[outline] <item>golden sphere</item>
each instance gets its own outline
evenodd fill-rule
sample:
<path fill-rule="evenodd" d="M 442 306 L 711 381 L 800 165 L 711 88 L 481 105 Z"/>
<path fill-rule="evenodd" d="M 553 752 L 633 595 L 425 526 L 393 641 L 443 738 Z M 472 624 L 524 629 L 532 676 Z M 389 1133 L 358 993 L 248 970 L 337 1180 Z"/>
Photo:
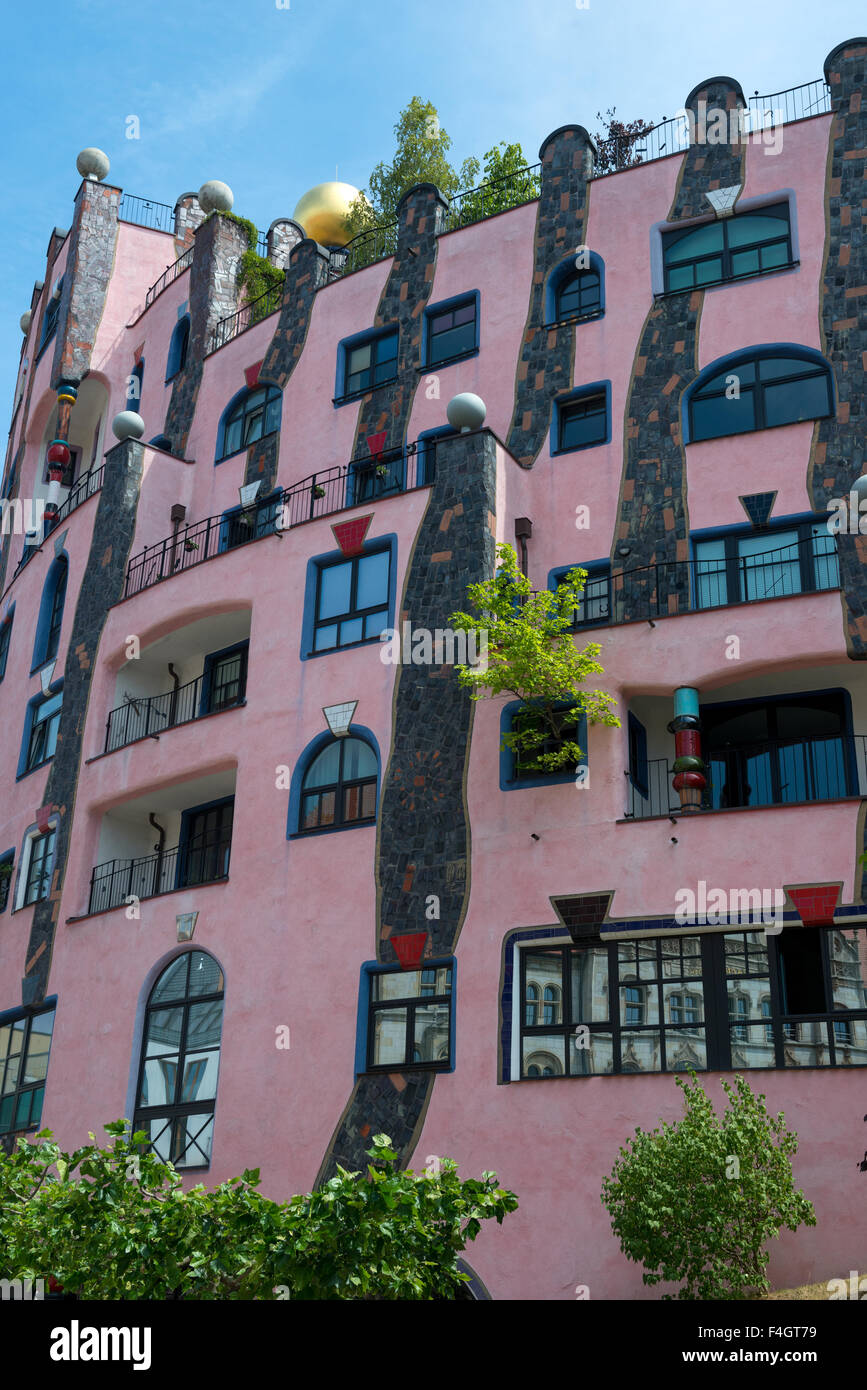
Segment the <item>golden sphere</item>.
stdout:
<path fill-rule="evenodd" d="M 304 229 L 308 237 L 325 246 L 344 246 L 351 239 L 344 222 L 352 203 L 359 195 L 359 190 L 346 183 L 333 181 L 317 185 L 302 196 L 295 209 L 293 217 Z"/>

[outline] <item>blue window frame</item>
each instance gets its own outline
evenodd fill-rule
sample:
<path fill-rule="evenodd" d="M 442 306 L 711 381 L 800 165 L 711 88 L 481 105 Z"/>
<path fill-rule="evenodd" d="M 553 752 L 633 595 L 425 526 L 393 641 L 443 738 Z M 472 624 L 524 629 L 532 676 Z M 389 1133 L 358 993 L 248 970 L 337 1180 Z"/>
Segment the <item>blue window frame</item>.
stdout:
<path fill-rule="evenodd" d="M 185 367 L 189 342 L 191 323 L 189 315 L 185 315 L 177 323 L 172 333 L 169 346 L 165 381 L 171 380 Z"/>
<path fill-rule="evenodd" d="M 143 357 L 135 365 L 128 379 L 128 390 L 125 410 L 140 414 L 143 377 L 145 363 Z"/>
<path fill-rule="evenodd" d="M 360 555 L 348 559 L 340 553 L 308 563 L 308 594 L 312 583 L 313 593 L 310 614 L 305 613 L 303 641 L 308 655 L 317 655 L 362 643 L 379 641 L 381 632 L 389 626 L 394 605 L 395 571 L 393 544 L 380 542 L 365 549 Z"/>
<path fill-rule="evenodd" d="M 14 860 L 15 854 L 14 849 L 11 849 L 0 855 L 0 913 L 5 911 L 9 900 L 14 868 Z"/>
<path fill-rule="evenodd" d="M 176 888 L 186 887 L 215 882 L 228 876 L 232 834 L 234 799 L 234 795 L 187 809 L 182 813 L 177 863 Z"/>
<path fill-rule="evenodd" d="M 705 285 L 766 273 L 788 267 L 793 262 L 789 202 L 782 202 L 687 228 L 664 232 L 662 238 L 666 293 L 688 290 Z"/>
<path fill-rule="evenodd" d="M 161 434 L 152 438 L 149 442 L 152 447 L 160 449 L 170 453 L 173 452 L 171 440 L 165 435 Z"/>
<path fill-rule="evenodd" d="M 605 271 L 603 259 L 596 252 L 588 251 L 589 263 L 579 269 L 576 263 L 576 255 L 572 253 L 553 269 L 548 278 L 545 288 L 545 321 L 547 325 L 583 319 L 591 319 L 601 316 L 605 309 Z"/>
<path fill-rule="evenodd" d="M 426 308 L 424 312 L 423 354 L 422 367 L 431 368 L 468 357 L 478 351 L 480 326 L 480 296 L 478 291 L 472 291 Z"/>
<path fill-rule="evenodd" d="M 834 413 L 834 393 L 829 364 L 815 351 L 795 345 L 780 344 L 753 348 L 718 360 L 704 369 L 684 394 L 684 442 L 691 443 L 782 426 L 828 416 Z"/>
<path fill-rule="evenodd" d="M 61 690 L 46 697 L 40 696 L 29 702 L 26 724 L 26 753 L 23 772 L 28 773 L 50 761 L 55 754 L 63 697 Z"/>
<path fill-rule="evenodd" d="M 295 833 L 304 834 L 324 830 L 345 829 L 376 822 L 379 766 L 377 752 L 365 739 L 351 733 L 344 737 L 328 739 L 318 752 L 307 760 L 301 783 L 299 813 Z"/>
<path fill-rule="evenodd" d="M 455 1067 L 456 964 L 454 956 L 424 961 L 418 970 L 407 970 L 365 961 L 361 971 L 356 1052 L 356 1074 L 416 1070 L 451 1072 Z"/>
<path fill-rule="evenodd" d="M 549 574 L 549 587 L 554 591 L 572 567 L 586 570 L 587 576 L 578 605 L 573 611 L 572 628 L 576 630 L 581 628 L 608 625 L 611 617 L 611 566 L 609 559 L 587 562 L 576 562 L 574 566 L 560 567 Z"/>
<path fill-rule="evenodd" d="M 693 538 L 694 564 L 694 607 L 710 608 L 795 594 L 821 591 L 838 587 L 840 582 L 836 536 L 828 530 L 826 521 L 810 516 L 775 522 L 772 527 L 758 531 L 752 528 L 732 529 L 704 539 Z"/>
<path fill-rule="evenodd" d="M 436 455 L 438 443 L 445 438 L 452 437 L 460 432 L 449 426 L 441 426 L 430 430 L 424 431 L 418 436 L 416 455 L 416 485 L 420 486 L 433 484 L 436 472 Z"/>
<path fill-rule="evenodd" d="M 647 736 L 645 727 L 632 712 L 628 712 L 627 732 L 629 779 L 641 796 L 649 796 L 648 783 Z"/>
<path fill-rule="evenodd" d="M 32 671 L 57 657 L 65 601 L 68 572 L 68 560 L 65 554 L 61 554 L 52 563 L 47 574 L 41 598 L 33 656 Z M 35 546 L 28 549 L 35 550 Z"/>
<path fill-rule="evenodd" d="M 335 404 L 362 395 L 378 386 L 396 379 L 398 372 L 398 346 L 399 334 L 396 326 L 346 338 L 339 344 Z"/>
<path fill-rule="evenodd" d="M 11 638 L 13 618 L 11 612 L 0 625 L 0 682 L 4 678 L 6 669 Z"/>
<path fill-rule="evenodd" d="M 247 508 L 238 507 L 227 510 L 222 516 L 219 540 L 219 553 L 235 548 L 250 541 L 260 539 L 275 532 L 282 505 L 282 493 L 278 491 L 262 501 Z"/>
<path fill-rule="evenodd" d="M 608 443 L 611 437 L 610 408 L 610 382 L 604 381 L 586 385 L 554 400 L 550 448 L 553 455 L 577 451 Z"/>
<path fill-rule="evenodd" d="M 0 1136 L 39 1128 L 41 1118 L 55 1013 L 55 1000 L 46 1008 L 10 1011 L 0 1014 Z"/>
<path fill-rule="evenodd" d="M 539 771 L 532 767 L 532 759 L 525 753 L 523 760 L 503 743 L 503 735 L 517 728 L 518 724 L 525 721 L 538 722 L 533 710 L 520 701 L 513 701 L 502 708 L 500 723 L 501 744 L 500 755 L 500 789 L 506 790 L 574 783 L 576 778 L 576 766 L 554 773 Z M 563 724 L 558 739 L 551 734 L 539 748 L 534 757 L 554 751 L 563 740 L 576 741 L 584 754 L 577 767 L 587 767 L 587 717 L 582 714 L 576 724 Z M 561 707 L 564 711 L 570 707 L 567 703 Z"/>
<path fill-rule="evenodd" d="M 31 838 L 29 842 L 29 855 L 27 859 L 26 874 L 22 906 L 28 906 L 47 897 L 49 892 L 54 861 L 56 831 L 53 827 L 47 831 Z"/>
<path fill-rule="evenodd" d="M 206 655 L 204 665 L 199 713 L 201 715 L 219 712 L 244 702 L 246 687 L 249 642 L 245 641 Z"/>
<path fill-rule="evenodd" d="M 216 461 L 218 463 L 246 448 L 251 444 L 279 430 L 281 422 L 282 394 L 278 387 L 261 382 L 256 388 L 243 391 L 231 401 L 220 421 L 218 429 Z"/>
<path fill-rule="evenodd" d="M 38 356 L 40 355 L 56 331 L 62 294 L 63 276 L 58 283 L 58 293 L 56 297 L 52 295 L 48 298 L 43 315 L 40 342 Z"/>

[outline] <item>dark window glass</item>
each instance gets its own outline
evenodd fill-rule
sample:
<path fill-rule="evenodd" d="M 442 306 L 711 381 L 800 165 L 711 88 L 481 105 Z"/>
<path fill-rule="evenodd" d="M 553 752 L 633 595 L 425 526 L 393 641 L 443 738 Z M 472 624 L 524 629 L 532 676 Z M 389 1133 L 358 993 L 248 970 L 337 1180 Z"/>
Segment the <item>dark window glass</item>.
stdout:
<path fill-rule="evenodd" d="M 14 855 L 10 853 L 0 858 L 0 914 L 4 911 L 8 904 L 12 880 L 14 864 Z"/>
<path fill-rule="evenodd" d="M 404 490 L 406 474 L 404 451 L 400 450 L 353 462 L 350 468 L 349 490 L 347 500 L 347 506 L 353 505 Z"/>
<path fill-rule="evenodd" d="M 23 905 L 29 905 L 48 896 L 53 865 L 55 837 L 55 829 L 50 830 L 36 837 L 31 840 Z"/>
<path fill-rule="evenodd" d="M 588 569 L 587 576 L 577 607 L 573 611 L 572 627 L 576 628 L 607 623 L 610 616 L 610 591 L 611 587 L 610 566 Z"/>
<path fill-rule="evenodd" d="M 428 348 L 426 364 L 431 366 L 471 352 L 476 348 L 476 302 L 474 297 L 453 309 L 427 315 Z"/>
<path fill-rule="evenodd" d="M 394 378 L 397 372 L 398 334 L 397 330 L 386 335 L 372 338 L 347 350 L 346 363 L 345 396 L 359 393 Z"/>
<path fill-rule="evenodd" d="M 185 813 L 182 852 L 178 855 L 179 887 L 213 882 L 227 876 L 230 856 L 234 801 L 230 799 L 216 805 Z"/>
<path fill-rule="evenodd" d="M 561 715 L 554 715 L 560 725 L 559 733 L 555 734 L 547 722 L 531 709 L 518 710 L 512 721 L 512 731 L 532 731 L 542 737 L 534 747 L 514 752 L 514 779 L 522 781 L 552 775 L 547 767 L 539 766 L 539 760 L 542 756 L 558 752 L 565 742 L 578 741 L 578 723 L 567 719 L 565 710 Z M 553 775 L 570 775 L 575 770 L 568 766 Z"/>
<path fill-rule="evenodd" d="M 59 283 L 60 292 L 56 297 L 52 296 L 48 299 L 43 316 L 40 348 L 40 352 L 56 331 L 62 294 L 63 278 Z"/>
<path fill-rule="evenodd" d="M 156 982 L 146 1012 L 134 1129 L 147 1132 L 150 1147 L 163 1159 L 180 1168 L 207 1167 L 210 1163 L 213 1123 L 219 1064 L 224 994 L 223 975 L 215 959 L 202 951 L 189 951 L 170 964 Z"/>
<path fill-rule="evenodd" d="M 61 691 L 42 701 L 32 710 L 30 734 L 26 764 L 26 770 L 30 771 L 53 758 L 55 752 L 63 697 Z"/>
<path fill-rule="evenodd" d="M 783 203 L 753 212 L 747 212 L 692 228 L 671 231 L 663 235 L 663 254 L 666 292 L 672 292 L 770 271 L 789 264 L 792 259 L 788 204 Z"/>
<path fill-rule="evenodd" d="M 328 828 L 338 828 L 374 820 L 376 811 L 377 765 L 374 750 L 361 739 L 347 736 L 329 742 L 314 759 L 305 773 L 302 785 L 299 832 Z"/>
<path fill-rule="evenodd" d="M 190 333 L 190 318 L 185 316 L 175 327 L 170 343 L 167 366 L 166 380 L 170 380 L 182 370 L 186 363 Z"/>
<path fill-rule="evenodd" d="M 222 448 L 218 456 L 218 462 L 279 429 L 281 420 L 282 394 L 276 386 L 263 385 L 243 394 L 224 422 Z"/>
<path fill-rule="evenodd" d="M 417 1066 L 430 1069 L 442 1069 L 447 1066 L 451 1051 L 451 1011 L 452 967 L 448 965 L 421 970 L 409 970 L 370 973 L 369 1024 L 367 1061 L 368 1070 L 392 1070 Z"/>
<path fill-rule="evenodd" d="M 238 508 L 224 514 L 220 532 L 220 552 L 225 551 L 261 538 L 273 533 L 282 507 L 282 494 L 278 492 L 261 502 L 246 508 Z"/>
<path fill-rule="evenodd" d="M 50 661 L 57 656 L 65 602 L 68 572 L 68 564 L 64 557 L 60 558 L 54 580 L 54 586 L 49 615 L 44 654 L 39 664 Z"/>
<path fill-rule="evenodd" d="M 378 641 L 381 632 L 388 624 L 390 568 L 390 550 L 380 550 L 334 564 L 324 565 L 318 569 L 313 651 L 324 651 L 365 641 Z"/>
<path fill-rule="evenodd" d="M 12 628 L 12 620 L 11 618 L 0 624 L 0 681 L 5 675 Z"/>
<path fill-rule="evenodd" d="M 776 528 L 760 531 L 752 530 L 695 543 L 695 607 L 705 608 L 839 587 L 839 570 L 836 535 L 829 533 L 826 523 L 808 521 L 789 528 Z"/>
<path fill-rule="evenodd" d="M 573 317 L 585 317 L 601 312 L 601 287 L 600 276 L 596 271 L 585 269 L 574 274 L 563 281 L 557 291 L 556 300 L 556 319 L 561 320 Z"/>
<path fill-rule="evenodd" d="M 751 361 L 733 362 L 727 370 L 702 383 L 691 395 L 689 401 L 690 440 L 694 442 L 824 417 L 832 413 L 832 394 L 830 372 L 827 365 L 795 355 L 778 357 L 757 357 Z"/>
<path fill-rule="evenodd" d="M 245 643 L 237 649 L 214 658 L 211 663 L 206 679 L 207 691 L 207 712 L 211 713 L 228 708 L 240 702 L 245 696 L 248 647 Z"/>
<path fill-rule="evenodd" d="M 607 434 L 607 398 L 605 392 L 599 392 L 559 406 L 559 434 L 558 449 L 563 451 L 580 449 L 604 442 Z"/>
<path fill-rule="evenodd" d="M 41 1116 L 55 1012 L 54 1007 L 35 1013 L 27 1013 L 0 1024 L 0 1135 L 39 1127 Z"/>
<path fill-rule="evenodd" d="M 128 379 L 128 392 L 125 410 L 141 414 L 141 402 L 144 362 L 140 361 L 134 367 Z"/>

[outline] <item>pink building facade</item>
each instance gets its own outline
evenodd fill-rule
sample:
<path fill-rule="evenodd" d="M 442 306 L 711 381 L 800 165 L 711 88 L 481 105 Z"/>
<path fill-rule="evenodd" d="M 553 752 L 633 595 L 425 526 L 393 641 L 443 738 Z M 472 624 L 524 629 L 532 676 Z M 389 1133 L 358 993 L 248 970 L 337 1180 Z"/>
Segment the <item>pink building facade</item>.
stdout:
<path fill-rule="evenodd" d="M 6 466 L 0 592 L 0 1138 L 50 1127 L 67 1147 L 126 1115 L 194 1180 L 213 1184 L 258 1165 L 266 1193 L 279 1199 L 362 1162 L 372 1134 L 386 1131 L 413 1168 L 448 1154 L 467 1176 L 492 1167 L 520 1199 L 520 1210 L 470 1249 L 479 1297 L 542 1299 L 651 1297 L 613 1239 L 599 1189 L 626 1137 L 682 1110 L 673 1075 L 694 1067 L 721 1104 L 720 1078 L 741 1070 L 801 1135 L 795 1170 L 819 1223 L 774 1245 L 770 1277 L 780 1288 L 863 1268 L 867 1035 L 867 907 L 860 859 L 867 849 L 867 588 L 859 530 L 829 525 L 863 472 L 867 409 L 867 38 L 834 48 L 824 73 L 764 130 L 733 78 L 712 78 L 692 91 L 664 152 L 654 131 L 641 162 L 608 173 L 583 126 L 566 125 L 545 140 L 518 207 L 471 223 L 430 184 L 405 194 L 389 255 L 322 248 L 280 218 L 267 237 L 271 261 L 286 268 L 282 295 L 249 309 L 235 283 L 246 234 L 231 218 L 204 215 L 191 194 L 161 213 L 105 183 L 82 182 L 68 233 L 53 232 L 22 352 Z M 515 700 L 468 701 L 448 660 L 384 661 L 384 629 L 446 630 L 470 583 L 494 574 L 496 544 L 512 543 L 537 590 L 578 564 L 589 572 L 574 639 L 597 642 L 622 727 L 578 729 L 586 762 L 563 777 L 527 776 L 500 744 L 518 709 Z M 445 407 L 465 391 L 485 401 L 484 426 L 453 431 Z M 127 407 L 145 420 L 145 436 L 114 440 L 110 424 Z"/>

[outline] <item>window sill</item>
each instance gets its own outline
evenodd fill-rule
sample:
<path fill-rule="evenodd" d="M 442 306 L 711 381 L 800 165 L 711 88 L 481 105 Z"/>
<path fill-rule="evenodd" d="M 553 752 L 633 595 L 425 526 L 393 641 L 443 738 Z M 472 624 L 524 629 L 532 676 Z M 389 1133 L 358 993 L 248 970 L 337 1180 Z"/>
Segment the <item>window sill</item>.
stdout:
<path fill-rule="evenodd" d="M 337 826 L 324 826 L 309 830 L 291 832 L 286 838 L 291 841 L 308 839 L 328 834 L 354 830 L 362 828 L 376 828 L 376 817 Z"/>
<path fill-rule="evenodd" d="M 544 330 L 552 330 L 562 326 L 570 326 L 594 321 L 605 316 L 605 310 L 601 309 L 585 315 L 576 315 L 545 323 L 542 326 Z"/>
<path fill-rule="evenodd" d="M 333 655 L 371 645 L 380 644 L 380 636 L 375 637 L 344 645 L 326 649 L 309 651 L 304 658 L 305 660 Z M 382 631 L 387 631 L 390 625 L 386 625 Z M 355 505 L 368 505 L 359 503 Z"/>
<path fill-rule="evenodd" d="M 45 760 L 39 764 L 20 773 L 16 777 L 16 782 L 21 782 L 29 776 L 48 767 L 53 760 L 53 756 Z"/>
<path fill-rule="evenodd" d="M 551 458 L 558 457 L 578 452 L 584 452 L 594 448 L 603 447 L 611 443 L 611 437 L 608 432 L 605 438 L 600 440 L 572 447 L 565 448 L 559 447 L 551 452 Z"/>
<path fill-rule="evenodd" d="M 468 360 L 480 354 L 480 349 L 477 345 L 475 348 L 464 353 L 459 354 L 455 356 L 433 362 L 424 363 L 415 368 L 416 372 L 423 374 L 430 374 L 435 372 L 440 369 Z"/>
<path fill-rule="evenodd" d="M 765 270 L 760 270 L 746 275 L 729 277 L 686 288 L 671 290 L 665 290 L 654 294 L 654 301 L 673 297 L 684 294 L 690 294 L 698 290 L 703 290 L 742 283 L 750 280 L 759 279 L 800 268 L 800 260 L 795 260 L 788 263 Z"/>
<path fill-rule="evenodd" d="M 363 1071 L 357 1073 L 356 1076 L 403 1075 L 409 1073 L 451 1073 L 454 1069 L 454 1064 L 452 1060 L 435 1063 L 408 1063 L 366 1067 Z"/>
<path fill-rule="evenodd" d="M 220 457 L 215 457 L 214 466 L 218 466 L 222 463 L 247 452 L 251 447 L 262 442 L 273 435 L 279 433 L 279 426 L 278 428 L 260 436 L 255 440 L 243 445 L 238 449 L 229 454 L 224 455 Z"/>
<path fill-rule="evenodd" d="M 345 404 L 361 401 L 383 387 L 392 385 L 400 379 L 396 373 L 395 375 L 374 384 L 360 391 L 355 392 L 338 397 L 332 398 L 332 403 L 335 407 L 339 407 Z"/>

